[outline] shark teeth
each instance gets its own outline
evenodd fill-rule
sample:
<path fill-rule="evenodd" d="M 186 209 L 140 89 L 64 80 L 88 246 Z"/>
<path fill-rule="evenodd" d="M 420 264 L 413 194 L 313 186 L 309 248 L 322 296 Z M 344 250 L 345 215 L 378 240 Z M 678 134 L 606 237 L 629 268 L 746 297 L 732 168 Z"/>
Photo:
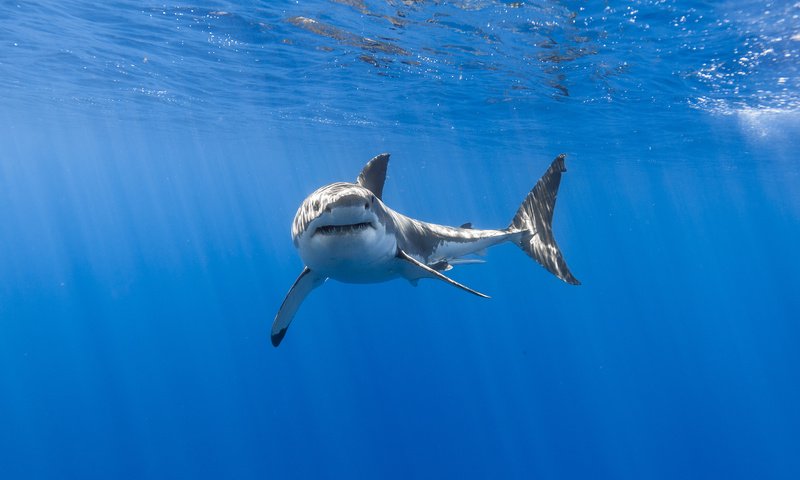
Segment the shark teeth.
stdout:
<path fill-rule="evenodd" d="M 368 222 L 362 222 L 362 223 L 342 225 L 328 225 L 319 227 L 315 230 L 315 234 L 329 235 L 357 233 L 373 227 L 372 223 Z"/>

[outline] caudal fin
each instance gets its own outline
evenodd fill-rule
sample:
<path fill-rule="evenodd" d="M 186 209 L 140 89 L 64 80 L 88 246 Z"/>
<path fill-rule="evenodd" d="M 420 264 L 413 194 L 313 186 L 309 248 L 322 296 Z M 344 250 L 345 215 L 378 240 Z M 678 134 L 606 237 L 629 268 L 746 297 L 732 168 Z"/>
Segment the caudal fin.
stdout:
<path fill-rule="evenodd" d="M 519 208 L 508 230 L 520 231 L 524 232 L 515 243 L 528 255 L 557 277 L 570 284 L 579 285 L 580 283 L 571 273 L 554 238 L 552 230 L 552 221 L 556 198 L 561 178 L 561 173 L 566 171 L 564 160 L 566 155 L 562 154 L 555 159 Z"/>

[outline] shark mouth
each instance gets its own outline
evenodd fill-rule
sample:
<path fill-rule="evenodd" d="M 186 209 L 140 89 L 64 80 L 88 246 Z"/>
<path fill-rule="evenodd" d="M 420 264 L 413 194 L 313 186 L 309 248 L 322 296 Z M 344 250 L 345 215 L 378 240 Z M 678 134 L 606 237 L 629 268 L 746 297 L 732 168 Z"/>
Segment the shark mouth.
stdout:
<path fill-rule="evenodd" d="M 313 234 L 332 235 L 341 235 L 357 233 L 375 227 L 371 222 L 362 222 L 362 223 L 339 225 L 329 225 L 318 227 Z"/>

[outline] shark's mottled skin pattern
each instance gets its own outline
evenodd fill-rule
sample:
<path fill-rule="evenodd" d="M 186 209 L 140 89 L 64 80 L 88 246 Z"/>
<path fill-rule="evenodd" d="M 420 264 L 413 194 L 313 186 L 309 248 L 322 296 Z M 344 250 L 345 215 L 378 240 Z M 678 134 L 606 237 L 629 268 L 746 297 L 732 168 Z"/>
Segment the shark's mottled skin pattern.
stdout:
<path fill-rule="evenodd" d="M 512 237 L 517 236 L 517 232 L 501 230 L 483 230 L 445 226 L 419 221 L 390 210 L 389 213 L 395 226 L 399 246 L 406 252 L 424 263 L 428 264 L 455 259 L 476 252 L 505 241 Z"/>
<path fill-rule="evenodd" d="M 373 194 L 362 187 L 348 183 L 339 182 L 321 188 L 310 195 L 297 212 L 292 227 L 292 237 L 294 245 L 298 247 L 302 236 L 308 234 L 307 230 L 310 223 L 321 215 L 331 205 L 341 204 L 349 196 L 353 203 L 366 203 L 362 198 L 367 201 L 381 223 L 385 226 L 387 233 L 396 236 L 398 247 L 424 263 L 433 263 L 451 258 L 457 258 L 506 240 L 516 233 L 499 230 L 481 230 L 439 225 L 420 221 L 406 216 L 392 210 Z M 354 195 L 354 191 L 363 195 Z"/>
<path fill-rule="evenodd" d="M 524 201 L 507 228 L 494 230 L 473 229 L 469 224 L 459 227 L 442 226 L 410 218 L 391 209 L 381 200 L 389 155 L 383 154 L 375 157 L 365 166 L 355 183 L 338 182 L 320 188 L 307 197 L 298 210 L 292 226 L 292 240 L 306 266 L 290 290 L 276 316 L 272 330 L 272 343 L 276 346 L 281 342 L 292 319 L 306 295 L 329 278 L 351 283 L 371 283 L 402 277 L 414 283 L 421 278 L 437 278 L 476 295 L 486 296 L 449 278 L 442 273 L 458 263 L 477 263 L 481 260 L 462 258 L 503 242 L 513 242 L 552 273 L 569 284 L 579 284 L 566 265 L 553 236 L 551 225 L 554 206 L 562 172 L 566 171 L 563 154 L 557 157 Z"/>

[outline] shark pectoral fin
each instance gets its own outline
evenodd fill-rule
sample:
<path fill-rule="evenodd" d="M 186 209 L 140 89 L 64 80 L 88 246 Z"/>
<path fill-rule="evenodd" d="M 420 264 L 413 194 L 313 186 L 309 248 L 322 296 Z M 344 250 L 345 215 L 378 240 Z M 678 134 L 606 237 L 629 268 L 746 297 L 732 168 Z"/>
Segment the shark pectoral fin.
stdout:
<path fill-rule="evenodd" d="M 399 248 L 395 257 L 405 262 L 414 269 L 419 270 L 419 277 L 430 277 L 439 279 L 475 295 L 485 298 L 490 298 L 489 296 L 474 290 L 461 284 L 426 265 L 418 261 Z"/>
<path fill-rule="evenodd" d="M 305 297 L 315 288 L 321 285 L 327 279 L 317 275 L 306 266 L 294 283 L 286 296 L 277 313 L 272 326 L 271 333 L 271 341 L 273 346 L 277 347 L 283 339 L 290 324 Z"/>

